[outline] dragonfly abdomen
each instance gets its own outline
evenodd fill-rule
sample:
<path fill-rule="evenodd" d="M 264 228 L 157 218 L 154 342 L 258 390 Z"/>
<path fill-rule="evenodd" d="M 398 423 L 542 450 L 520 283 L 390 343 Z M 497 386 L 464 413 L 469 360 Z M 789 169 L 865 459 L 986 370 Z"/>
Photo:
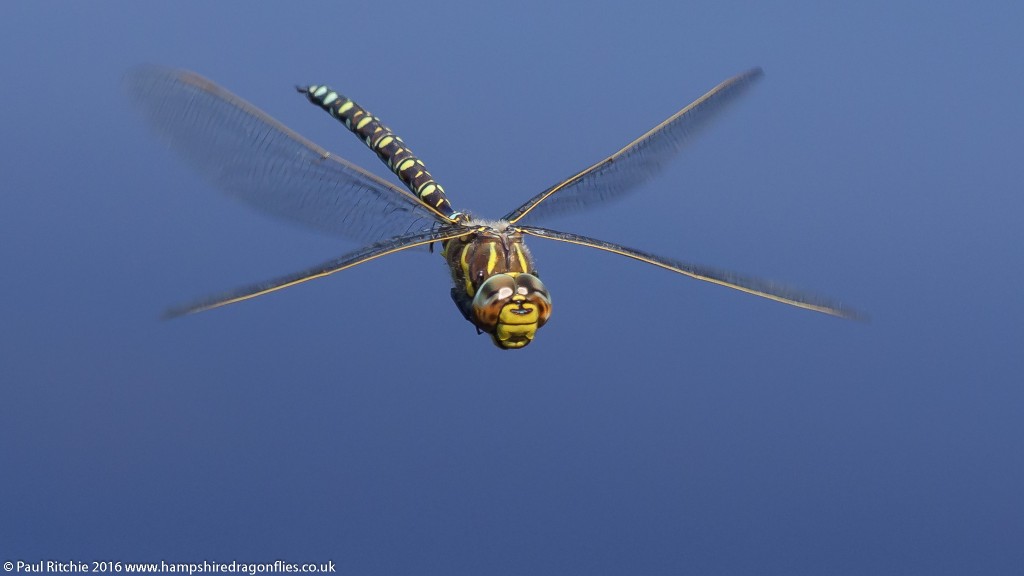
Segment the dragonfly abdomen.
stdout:
<path fill-rule="evenodd" d="M 413 154 L 400 138 L 377 118 L 352 100 L 325 86 L 312 85 L 298 88 L 311 101 L 342 122 L 352 132 L 360 138 L 419 199 L 442 215 L 452 220 L 457 220 L 462 215 L 453 209 L 442 188 L 427 170 L 423 162 Z"/>

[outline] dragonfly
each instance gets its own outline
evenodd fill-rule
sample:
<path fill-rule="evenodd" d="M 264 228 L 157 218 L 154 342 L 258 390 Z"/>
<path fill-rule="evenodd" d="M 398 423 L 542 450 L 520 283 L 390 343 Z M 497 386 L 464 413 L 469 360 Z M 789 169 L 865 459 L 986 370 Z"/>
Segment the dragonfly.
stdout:
<path fill-rule="evenodd" d="M 858 314 L 845 306 L 760 279 L 656 255 L 614 243 L 535 225 L 545 218 L 589 208 L 626 194 L 659 172 L 696 133 L 763 75 L 759 67 L 729 78 L 613 154 L 538 193 L 497 220 L 487 220 L 453 208 L 443 188 L 398 135 L 354 101 L 324 85 L 299 86 L 296 90 L 336 119 L 366 144 L 402 183 L 400 187 L 316 145 L 226 89 L 193 72 L 145 65 L 126 75 L 126 86 L 149 120 L 183 158 L 223 191 L 269 214 L 363 243 L 361 248 L 308 269 L 170 309 L 166 315 L 172 317 L 204 311 L 247 300 L 336 273 L 394 253 L 437 244 L 452 276 L 451 298 L 464 318 L 502 350 L 527 347 L 550 318 L 553 303 L 524 240 L 536 238 L 587 247 L 623 256 L 682 275 L 797 307 L 839 317 L 854 318 Z"/>

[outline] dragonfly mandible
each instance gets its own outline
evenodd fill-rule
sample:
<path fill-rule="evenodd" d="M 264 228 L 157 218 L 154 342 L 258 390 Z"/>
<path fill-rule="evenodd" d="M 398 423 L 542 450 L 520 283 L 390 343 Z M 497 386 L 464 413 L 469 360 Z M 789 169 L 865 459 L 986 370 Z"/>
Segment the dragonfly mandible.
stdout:
<path fill-rule="evenodd" d="M 266 212 L 365 243 L 364 247 L 309 269 L 169 310 L 167 316 L 180 316 L 246 300 L 341 271 L 387 255 L 421 246 L 439 244 L 453 281 L 451 297 L 464 317 L 503 350 L 527 346 L 551 316 L 551 295 L 540 279 L 524 238 L 533 237 L 579 245 L 621 255 L 694 278 L 805 309 L 841 317 L 856 317 L 855 311 L 821 298 L 796 292 L 770 282 L 655 255 L 613 243 L 532 225 L 545 216 L 578 210 L 617 197 L 656 174 L 695 132 L 763 75 L 758 67 L 726 80 L 615 153 L 543 191 L 499 219 L 487 221 L 453 209 L 442 187 L 399 137 L 357 103 L 326 86 L 312 85 L 297 88 L 307 99 L 343 123 L 383 161 L 405 186 L 401 188 L 321 148 L 220 86 L 192 72 L 146 66 L 128 73 L 125 84 L 151 121 L 181 155 L 222 190 Z"/>

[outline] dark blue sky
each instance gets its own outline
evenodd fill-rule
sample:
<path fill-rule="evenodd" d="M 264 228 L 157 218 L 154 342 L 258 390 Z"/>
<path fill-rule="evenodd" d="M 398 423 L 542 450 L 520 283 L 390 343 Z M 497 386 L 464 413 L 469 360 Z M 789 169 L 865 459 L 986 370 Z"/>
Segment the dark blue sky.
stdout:
<path fill-rule="evenodd" d="M 0 559 L 336 562 L 343 574 L 1011 574 L 1024 571 L 1024 308 L 1021 254 L 1024 17 L 1018 3 L 897 2 L 830 7 L 810 2 L 748 8 L 745 3 L 564 7 L 539 2 L 498 9 L 476 2 L 378 2 L 266 7 L 247 3 L 11 3 L 0 18 L 1 90 L 0 303 Z M 502 352 L 474 333 L 449 300 L 449 276 L 437 254 L 404 253 L 267 297 L 169 323 L 156 319 L 165 306 L 303 268 L 353 249 L 349 243 L 267 218 L 218 193 L 159 143 L 119 86 L 125 70 L 144 62 L 193 69 L 231 89 L 314 141 L 383 176 L 388 172 L 359 142 L 294 92 L 294 84 L 327 83 L 363 104 L 399 133 L 444 185 L 455 207 L 494 217 L 623 145 L 725 78 L 759 64 L 766 78 L 697 140 L 666 173 L 618 203 L 553 222 L 554 227 L 784 282 L 842 300 L 872 315 L 868 324 L 838 320 L 707 285 L 598 251 L 534 241 L 530 245 L 555 302 L 553 319 L 526 351 Z"/>

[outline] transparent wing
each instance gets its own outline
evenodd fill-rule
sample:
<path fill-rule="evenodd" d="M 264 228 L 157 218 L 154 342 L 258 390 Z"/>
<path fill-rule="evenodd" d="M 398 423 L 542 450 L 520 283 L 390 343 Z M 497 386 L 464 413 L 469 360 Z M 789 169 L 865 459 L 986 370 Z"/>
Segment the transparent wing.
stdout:
<path fill-rule="evenodd" d="M 429 228 L 433 223 L 450 221 L 421 203 L 410 193 L 332 154 L 289 129 L 255 107 L 205 78 L 190 72 L 147 66 L 133 70 L 125 78 L 125 86 L 149 119 L 182 157 L 222 190 L 267 213 L 361 242 L 367 242 Z"/>
<path fill-rule="evenodd" d="M 603 202 L 628 191 L 657 173 L 719 111 L 743 93 L 762 73 L 761 68 L 754 68 L 722 83 L 614 154 L 542 192 L 505 216 L 505 220 L 515 223 L 528 216 L 526 221 L 534 222 L 551 215 L 572 211 Z"/>
<path fill-rule="evenodd" d="M 793 306 L 845 318 L 865 320 L 865 316 L 852 309 L 819 297 L 801 293 L 769 281 L 744 276 L 728 272 L 657 256 L 619 245 L 574 234 L 527 226 L 516 226 L 523 233 L 537 237 L 590 247 L 628 257 L 700 280 L 716 284 Z"/>
<path fill-rule="evenodd" d="M 455 226 L 393 238 L 364 247 L 314 267 L 272 280 L 243 287 L 230 292 L 197 301 L 190 304 L 169 309 L 165 313 L 166 319 L 203 311 L 254 298 L 298 284 L 330 275 L 389 254 L 464 235 L 473 231 L 461 226 Z"/>

